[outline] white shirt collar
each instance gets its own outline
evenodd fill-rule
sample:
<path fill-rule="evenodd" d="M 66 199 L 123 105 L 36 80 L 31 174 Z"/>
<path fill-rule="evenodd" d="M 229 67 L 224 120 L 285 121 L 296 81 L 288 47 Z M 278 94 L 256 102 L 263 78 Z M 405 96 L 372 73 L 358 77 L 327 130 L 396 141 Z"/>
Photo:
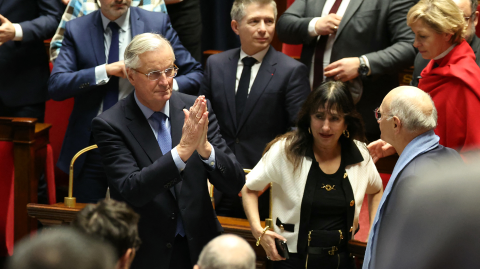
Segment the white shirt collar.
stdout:
<path fill-rule="evenodd" d="M 155 111 L 154 111 L 151 109 L 142 104 L 138 99 L 135 90 L 134 94 L 135 100 L 137 104 L 146 118 L 147 119 L 149 119 Z M 167 100 L 165 105 L 163 109 L 160 112 L 164 113 L 169 119 L 169 100 Z"/>
<path fill-rule="evenodd" d="M 115 21 L 121 29 L 125 32 L 127 31 L 129 27 L 130 15 L 130 8 L 128 8 L 127 11 L 122 16 L 115 20 Z M 107 29 L 108 25 L 110 22 L 110 20 L 104 16 L 102 12 L 100 11 L 104 31 Z"/>
<path fill-rule="evenodd" d="M 240 55 L 239 61 L 246 57 L 251 57 L 255 58 L 260 64 L 263 60 L 263 59 L 268 51 L 270 47 L 270 46 L 264 49 L 265 50 L 260 51 L 253 55 L 249 55 L 244 52 L 241 48 Z"/>
<path fill-rule="evenodd" d="M 446 50 L 445 51 L 434 58 L 433 59 L 433 60 L 437 60 L 442 58 L 446 56 L 457 44 L 454 44 L 451 46 Z"/>

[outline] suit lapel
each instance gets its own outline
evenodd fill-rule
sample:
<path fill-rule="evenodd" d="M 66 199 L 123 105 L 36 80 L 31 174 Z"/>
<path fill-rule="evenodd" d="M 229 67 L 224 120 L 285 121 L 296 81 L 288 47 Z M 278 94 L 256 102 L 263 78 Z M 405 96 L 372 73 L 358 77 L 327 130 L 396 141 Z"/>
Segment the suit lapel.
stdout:
<path fill-rule="evenodd" d="M 163 155 L 157 142 L 150 126 L 147 120 L 136 103 L 133 91 L 126 99 L 125 112 L 125 116 L 130 122 L 127 126 L 130 131 L 149 158 L 152 163 L 154 162 Z"/>
<path fill-rule="evenodd" d="M 350 1 L 343 17 L 339 26 L 337 33 L 335 37 L 335 41 L 334 42 L 336 41 L 342 32 L 345 27 L 345 26 L 355 13 L 360 6 L 362 4 L 363 0 L 357 0 L 353 1 Z"/>
<path fill-rule="evenodd" d="M 310 2 L 314 2 L 314 8 L 311 10 L 314 12 L 313 15 L 315 17 L 321 17 L 322 15 L 323 10 L 326 2 L 326 0 L 314 0 Z"/>
<path fill-rule="evenodd" d="M 179 144 L 182 134 L 182 130 L 185 117 L 183 110 L 187 105 L 178 97 L 176 92 L 173 92 L 170 101 L 170 121 L 171 129 L 172 145 L 173 147 Z"/>
<path fill-rule="evenodd" d="M 138 9 L 130 7 L 130 15 L 131 29 L 132 39 L 137 35 L 141 34 L 145 32 L 144 25 L 143 21 L 141 21 L 137 10 Z"/>
<path fill-rule="evenodd" d="M 97 65 L 105 64 L 106 62 L 105 50 L 104 43 L 104 31 L 100 13 L 100 9 L 95 13 L 95 17 L 91 26 L 90 34 L 91 36 L 92 46 L 94 50 L 95 56 L 97 60 Z"/>
<path fill-rule="evenodd" d="M 274 48 L 270 46 L 270 48 L 264 58 L 262 62 L 259 70 L 250 90 L 245 107 L 245 108 L 239 123 L 237 126 L 237 135 L 245 123 L 249 115 L 254 108 L 257 102 L 265 90 L 268 84 L 271 80 L 274 74 L 275 70 L 276 61 L 274 55 L 276 52 Z"/>
<path fill-rule="evenodd" d="M 235 95 L 236 75 L 237 72 L 238 62 L 240 55 L 240 49 L 234 51 L 234 53 L 229 57 L 229 61 L 225 62 L 224 65 L 223 70 L 225 70 L 224 75 L 224 91 L 226 99 L 226 103 L 227 103 L 234 126 L 238 126 L 238 123 L 236 121 Z"/>

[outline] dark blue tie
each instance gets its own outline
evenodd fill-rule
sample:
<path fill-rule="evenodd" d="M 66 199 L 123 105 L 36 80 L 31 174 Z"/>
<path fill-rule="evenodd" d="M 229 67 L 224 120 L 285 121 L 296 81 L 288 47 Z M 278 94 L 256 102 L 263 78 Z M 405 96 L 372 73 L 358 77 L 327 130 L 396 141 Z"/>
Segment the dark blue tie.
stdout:
<path fill-rule="evenodd" d="M 108 109 L 117 103 L 118 99 L 119 91 L 119 77 L 115 76 L 111 76 L 106 86 L 107 88 L 103 103 L 103 111 Z M 119 27 L 116 22 L 111 21 L 108 25 L 112 32 L 112 37 L 108 57 L 108 64 L 114 63 L 119 61 Z"/>
<path fill-rule="evenodd" d="M 169 152 L 172 148 L 172 142 L 170 132 L 166 124 L 167 117 L 164 113 L 160 112 L 155 112 L 152 116 L 158 124 L 157 141 L 163 155 Z M 184 230 L 182 218 L 178 212 L 177 217 L 176 235 L 186 236 Z M 171 187 L 170 190 L 176 199 L 175 187 Z M 182 183 L 181 182 L 176 184 L 178 185 Z"/>
<path fill-rule="evenodd" d="M 239 123 L 242 115 L 247 101 L 249 84 L 250 84 L 251 72 L 252 66 L 258 61 L 254 58 L 250 57 L 246 57 L 242 59 L 244 65 L 238 86 L 235 100 L 236 106 L 235 108 L 236 112 L 236 116 L 237 126 Z"/>

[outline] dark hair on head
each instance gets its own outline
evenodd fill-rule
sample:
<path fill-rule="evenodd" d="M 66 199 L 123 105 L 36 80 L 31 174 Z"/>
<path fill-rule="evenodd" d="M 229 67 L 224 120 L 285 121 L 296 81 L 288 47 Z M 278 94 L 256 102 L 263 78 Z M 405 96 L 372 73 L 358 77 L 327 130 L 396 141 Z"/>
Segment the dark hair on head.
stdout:
<path fill-rule="evenodd" d="M 321 107 L 328 111 L 335 110 L 339 116 L 343 116 L 349 133 L 349 139 L 364 142 L 366 141 L 363 123 L 361 116 L 356 110 L 352 96 L 347 85 L 340 81 L 328 81 L 323 83 L 317 88 L 310 93 L 300 110 L 297 119 L 296 130 L 285 134 L 276 138 L 268 144 L 264 152 L 267 152 L 273 144 L 282 139 L 286 139 L 286 151 L 287 159 L 294 164 L 294 170 L 298 168 L 306 153 L 307 148 L 313 146 L 313 137 L 309 132 L 311 115 L 317 112 Z"/>
<path fill-rule="evenodd" d="M 112 199 L 107 200 L 103 200 L 95 204 L 88 204 L 83 210 L 78 213 L 76 218 L 72 224 L 76 228 L 82 232 L 109 243 L 115 248 L 118 256 L 118 259 L 124 255 L 129 248 L 133 248 L 137 249 L 141 243 L 141 241 L 138 235 L 138 227 L 139 215 L 130 208 L 126 203 L 117 201 Z"/>

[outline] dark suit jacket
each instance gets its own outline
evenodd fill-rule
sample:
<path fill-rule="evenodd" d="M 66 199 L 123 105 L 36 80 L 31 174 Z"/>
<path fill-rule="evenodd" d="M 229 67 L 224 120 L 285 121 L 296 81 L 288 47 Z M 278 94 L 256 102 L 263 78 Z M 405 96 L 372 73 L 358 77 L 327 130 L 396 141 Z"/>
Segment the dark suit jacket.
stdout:
<path fill-rule="evenodd" d="M 183 171 L 179 173 L 170 152 L 163 156 L 156 139 L 147 120 L 136 103 L 132 93 L 92 121 L 92 131 L 101 153 L 110 188 L 111 197 L 116 200 L 125 201 L 141 215 L 139 226 L 140 237 L 143 242 L 134 261 L 132 268 L 169 268 L 170 257 L 176 229 L 176 218 L 178 214 L 182 216 L 192 262 L 195 263 L 204 245 L 223 230 L 220 225 L 213 210 L 208 193 L 207 178 L 218 188 L 229 194 L 237 194 L 244 185 L 244 175 L 242 169 L 220 135 L 219 128 L 215 115 L 210 108 L 208 138 L 215 150 L 216 168 L 213 170 L 202 161 L 195 151 Z M 193 105 L 196 97 L 174 92 L 170 99 L 170 116 L 172 145 L 177 146 L 180 141 L 184 119 L 183 108 L 188 108 Z M 169 188 L 180 182 L 182 185 L 176 201 Z"/>
<path fill-rule="evenodd" d="M 357 105 L 357 109 L 363 117 L 366 127 L 367 138 L 370 140 L 379 138 L 380 132 L 376 121 L 372 114 L 373 110 L 380 105 L 383 99 L 388 92 L 398 85 L 398 73 L 401 69 L 412 65 L 415 57 L 415 51 L 413 47 L 414 35 L 406 23 L 406 16 L 409 10 L 417 1 L 413 0 L 352 0 L 349 4 L 339 26 L 332 49 L 331 62 L 347 57 L 358 57 L 365 54 L 368 59 L 372 73 L 368 78 L 363 80 L 363 95 Z M 314 54 L 317 37 L 311 37 L 308 33 L 308 23 L 315 17 L 320 17 L 326 0 L 296 0 L 279 19 L 277 26 L 277 31 L 280 41 L 291 44 L 303 44 L 301 61 L 310 68 L 313 54 Z"/>
<path fill-rule="evenodd" d="M 443 171 L 445 165 L 459 165 L 463 162 L 459 154 L 453 149 L 438 145 L 437 147 L 415 158 L 399 173 L 384 207 L 381 223 L 378 234 L 376 247 L 372 252 L 372 256 L 370 268 L 439 268 L 439 267 L 429 267 L 421 266 L 422 262 L 426 261 L 424 256 L 420 253 L 427 253 L 436 247 L 432 244 L 422 245 L 427 242 L 419 238 L 425 238 L 422 230 L 425 232 L 436 230 L 438 232 L 437 226 L 442 225 L 441 221 L 437 222 L 433 225 L 423 226 L 422 222 L 429 217 L 430 211 L 422 206 L 430 202 L 425 201 L 425 204 L 415 204 L 410 197 L 417 197 L 420 195 L 428 193 L 429 189 L 418 189 L 414 187 L 427 177 L 439 171 Z M 440 239 L 444 234 L 448 234 L 449 230 L 447 225 L 439 234 L 430 233 L 431 238 L 427 239 L 435 241 Z M 452 190 L 458 187 L 456 181 L 452 178 L 451 185 Z M 413 211 L 424 212 L 420 214 L 410 215 Z M 438 207 L 446 206 L 446 204 L 437 204 Z M 404 255 L 399 255 L 398 250 L 401 250 Z M 432 187 L 436 184 L 435 181 L 431 181 Z M 443 256 L 438 252 L 436 258 Z M 450 267 L 440 267 L 442 268 L 457 268 L 456 266 Z M 397 248 L 402 245 L 404 248 Z M 445 218 L 450 217 L 445 214 Z M 405 225 L 408 221 L 409 225 Z M 450 255 L 446 253 L 442 255 Z M 447 258 L 452 260 L 452 257 Z"/>
<path fill-rule="evenodd" d="M 430 60 L 426 59 L 423 59 L 423 58 L 419 52 L 416 56 L 414 64 L 414 72 L 413 70 L 411 85 L 417 87 L 419 82 L 420 77 L 421 78 L 420 74 L 430 61 Z M 476 62 L 480 67 L 480 38 L 479 38 L 475 35 L 470 43 L 470 47 L 471 46 L 476 57 Z"/>
<path fill-rule="evenodd" d="M 226 142 L 244 168 L 253 168 L 260 159 L 266 144 L 279 135 L 287 132 L 290 127 L 295 125 L 298 111 L 310 92 L 310 88 L 308 80 L 308 71 L 306 66 L 278 51 L 271 46 L 263 60 L 260 68 L 253 84 L 240 122 L 236 122 L 235 97 L 235 88 L 237 67 L 240 54 L 240 48 L 234 49 L 209 57 L 206 65 L 204 82 L 199 92 L 209 99 L 218 118 L 221 133 Z"/>
<path fill-rule="evenodd" d="M 93 118 L 97 115 L 107 87 L 106 85 L 98 86 L 95 79 L 95 67 L 105 63 L 104 34 L 100 11 L 96 11 L 88 15 L 67 22 L 62 48 L 53 68 L 49 83 L 49 93 L 53 100 L 62 100 L 73 97 L 75 98 L 75 104 L 69 122 L 58 163 L 59 168 L 68 173 L 69 164 L 73 156 L 80 150 L 88 146 L 91 134 L 90 125 Z M 175 64 L 180 68 L 176 80 L 181 92 L 196 94 L 203 75 L 200 64 L 196 62 L 186 49 L 182 46 L 175 31 L 171 27 L 168 16 L 162 13 L 146 11 L 135 7 L 130 7 L 130 18 L 132 37 L 147 32 L 159 33 L 169 40 L 174 50 L 176 59 Z M 79 175 L 86 156 L 85 154 L 78 158 L 75 164 L 75 176 Z"/>
<path fill-rule="evenodd" d="M 11 107 L 30 105 L 47 101 L 47 83 L 50 72 L 49 69 L 49 60 L 45 49 L 44 40 L 52 37 L 59 23 L 63 10 L 60 1 L 56 0 L 0 0 L 0 13 L 13 23 L 19 23 L 22 28 L 23 34 L 23 41 L 9 41 L 0 46 L 0 79 L 1 83 L 0 92 L 0 98 L 3 103 Z"/>

